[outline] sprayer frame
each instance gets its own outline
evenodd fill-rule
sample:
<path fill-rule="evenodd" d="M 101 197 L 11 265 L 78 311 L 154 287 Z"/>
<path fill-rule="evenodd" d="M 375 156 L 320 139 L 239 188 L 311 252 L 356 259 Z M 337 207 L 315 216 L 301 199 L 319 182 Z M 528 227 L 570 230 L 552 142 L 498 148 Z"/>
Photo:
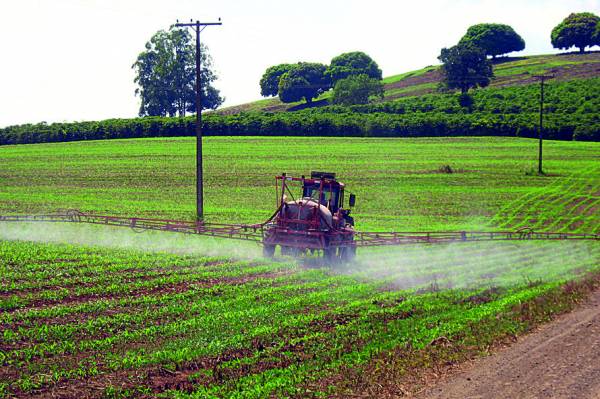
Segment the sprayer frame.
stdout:
<path fill-rule="evenodd" d="M 263 233 L 263 243 L 266 256 L 273 256 L 276 246 L 280 246 L 282 253 L 300 255 L 308 252 L 312 254 L 321 253 L 326 257 L 332 259 L 336 258 L 351 259 L 356 252 L 355 233 L 352 220 L 349 216 L 350 210 L 343 210 L 344 191 L 345 185 L 335 180 L 335 175 L 322 173 L 320 177 L 315 178 L 315 172 L 311 178 L 288 176 L 284 173 L 275 177 L 277 210 L 272 221 L 265 226 Z M 286 192 L 295 201 L 294 196 L 289 186 L 290 183 L 302 183 L 302 195 L 306 194 L 308 187 L 319 186 L 319 203 L 323 197 L 324 192 L 337 193 L 334 204 L 330 200 L 321 205 L 326 206 L 332 213 L 332 225 L 327 224 L 326 228 L 322 227 L 323 217 L 318 207 L 311 205 L 312 213 L 309 219 L 292 218 L 287 217 L 284 208 L 286 204 Z M 306 205 L 300 202 L 300 208 Z M 306 226 L 306 228 L 298 228 L 298 226 Z"/>

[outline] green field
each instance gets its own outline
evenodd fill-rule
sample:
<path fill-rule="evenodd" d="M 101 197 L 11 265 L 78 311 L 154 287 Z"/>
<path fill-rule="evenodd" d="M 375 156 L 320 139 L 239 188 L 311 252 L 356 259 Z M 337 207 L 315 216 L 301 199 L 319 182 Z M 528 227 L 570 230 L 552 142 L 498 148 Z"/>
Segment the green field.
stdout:
<path fill-rule="evenodd" d="M 600 247 L 589 242 L 559 243 L 494 243 L 428 247 L 411 246 L 390 252 L 375 251 L 343 273 L 307 268 L 297 264 L 260 261 L 234 261 L 220 257 L 187 256 L 63 245 L 0 241 L 2 284 L 0 299 L 1 352 L 0 395 L 26 396 L 32 392 L 47 396 L 77 394 L 83 397 L 136 397 L 144 394 L 183 398 L 218 397 L 324 397 L 338 392 L 336 387 L 349 375 L 342 371 L 372 367 L 372 360 L 400 348 L 423 351 L 440 337 L 460 345 L 488 345 L 500 336 L 521 334 L 552 313 L 566 309 L 579 292 L 559 289 L 561 284 L 586 272 L 599 271 Z M 115 241 L 134 233 L 114 231 Z M 527 302 L 540 309 L 524 311 Z M 328 382 L 331 378 L 343 380 L 336 385 Z M 553 298 L 542 303 L 537 299 L 547 296 Z M 410 359 L 397 359 L 399 365 Z"/>
<path fill-rule="evenodd" d="M 545 146 L 545 176 L 530 174 L 537 169 L 537 140 L 509 138 L 433 138 L 429 139 L 210 137 L 204 140 L 206 215 L 209 222 L 259 223 L 270 216 L 275 208 L 274 175 L 284 172 L 295 175 L 308 175 L 311 170 L 334 171 L 358 197 L 354 213 L 358 229 L 407 231 L 487 229 L 521 227 L 529 224 L 558 231 L 599 232 L 600 224 L 597 210 L 600 187 L 600 143 L 546 141 Z M 195 141 L 191 138 L 119 140 L 0 147 L 0 181 L 0 214 L 53 212 L 59 209 L 75 208 L 85 212 L 193 220 L 195 210 Z M 555 217 L 557 212 L 563 214 L 566 206 L 580 222 L 575 223 Z M 448 164 L 456 173 L 441 173 L 440 168 Z M 528 206 L 519 207 L 523 200 L 533 201 Z"/>
<path fill-rule="evenodd" d="M 419 387 L 403 386 L 402 379 L 424 369 L 451 364 L 487 353 L 495 343 L 521 335 L 558 313 L 567 311 L 600 281 L 600 246 L 594 241 L 537 242 L 526 241 L 419 245 L 361 250 L 355 263 L 332 268 L 291 258 L 263 259 L 256 244 L 159 232 L 137 234 L 129 229 L 85 225 L 0 222 L 0 397 L 77 397 L 104 398 L 159 397 L 187 398 L 230 397 L 240 398 L 357 396 L 365 392 L 411 391 Z M 525 226 L 550 231 L 600 233 L 600 143 L 545 141 L 545 176 L 536 175 L 536 140 L 508 138 L 437 138 L 433 139 L 210 137 L 205 139 L 206 213 L 209 221 L 262 222 L 275 208 L 274 175 L 283 172 L 300 175 L 315 170 L 334 171 L 358 197 L 354 214 L 358 230 L 439 230 L 514 229 Z M 66 207 L 106 214 L 194 219 L 194 138 L 112 140 L 0 147 L 0 214 L 53 212 Z M 454 173 L 443 172 L 448 164 Z"/>

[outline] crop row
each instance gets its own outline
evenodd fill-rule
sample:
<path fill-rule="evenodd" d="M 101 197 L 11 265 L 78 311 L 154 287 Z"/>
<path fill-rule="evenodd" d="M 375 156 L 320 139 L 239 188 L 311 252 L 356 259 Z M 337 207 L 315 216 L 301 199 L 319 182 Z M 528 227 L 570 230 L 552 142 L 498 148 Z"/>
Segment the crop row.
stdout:
<path fill-rule="evenodd" d="M 600 221 L 598 215 L 600 208 L 600 167 L 595 166 L 573 174 L 564 179 L 557 180 L 552 183 L 531 192 L 504 207 L 494 218 L 492 222 L 504 228 L 517 228 L 528 227 L 540 231 L 564 231 L 588 233 L 600 233 Z"/>
<path fill-rule="evenodd" d="M 108 394 L 121 385 L 140 391 L 166 392 L 170 396 L 183 396 L 176 379 L 158 386 L 152 378 L 165 370 L 184 377 L 187 391 L 198 397 L 207 395 L 257 397 L 294 393 L 310 379 L 320 378 L 344 366 L 364 363 L 377 354 L 409 343 L 417 348 L 438 337 L 460 331 L 465 325 L 495 314 L 546 291 L 580 273 L 597 269 L 600 249 L 588 243 L 478 243 L 428 247 L 408 246 L 393 250 L 373 250 L 360 257 L 358 264 L 341 270 L 309 269 L 290 263 L 230 262 L 219 258 L 219 264 L 200 257 L 194 267 L 194 257 L 163 254 L 146 255 L 133 251 L 90 249 L 61 245 L 1 242 L 0 262 L 13 273 L 1 280 L 4 287 L 33 278 L 20 279 L 17 270 L 47 271 L 42 260 L 62 259 L 55 282 L 59 287 L 61 277 L 70 282 L 82 265 L 95 293 L 119 284 L 116 280 L 102 278 L 102 266 L 109 265 L 123 288 L 111 296 L 85 297 L 82 302 L 41 302 L 33 300 L 0 315 L 2 381 L 6 381 L 3 392 L 15 394 L 40 389 L 50 395 L 65 384 L 80 387 L 102 385 Z M 178 291 L 160 290 L 142 293 L 137 288 L 145 272 L 151 282 L 157 271 L 173 275 L 179 282 L 202 272 L 204 267 L 214 284 L 208 287 L 189 285 Z M 155 287 L 169 288 L 172 280 L 158 280 Z M 26 295 L 42 292 L 48 287 L 37 287 L 40 291 L 26 291 Z M 79 284 L 67 289 L 77 293 Z"/>
<path fill-rule="evenodd" d="M 281 396 L 292 395 L 302 396 L 306 394 L 303 387 L 342 367 L 353 368 L 367 362 L 378 354 L 400 347 L 408 346 L 417 349 L 424 347 L 439 337 L 453 336 L 470 325 L 478 323 L 491 316 L 499 314 L 510 309 L 517 304 L 540 295 L 554 286 L 554 283 L 532 288 L 526 288 L 518 292 L 505 293 L 503 297 L 473 308 L 457 305 L 465 298 L 454 293 L 420 297 L 420 304 L 425 306 L 424 310 L 412 309 L 408 318 L 398 309 L 391 309 L 391 312 L 380 312 L 388 315 L 383 317 L 371 314 L 356 319 L 349 323 L 337 325 L 333 333 L 304 337 L 285 346 L 278 347 L 277 359 L 284 357 L 284 361 L 272 362 L 277 366 L 264 371 L 242 374 L 229 371 L 241 367 L 237 364 L 221 364 L 217 370 L 220 378 L 214 378 L 214 371 L 211 380 L 221 382 L 208 385 L 199 380 L 193 392 L 188 394 L 172 390 L 168 392 L 171 396 L 179 398 L 199 398 L 215 396 L 236 397 L 242 392 L 243 397 L 254 398 L 261 398 L 276 394 Z M 255 365 L 270 354 L 254 353 Z M 301 356 L 291 349 L 300 345 Z M 231 373 L 235 378 L 227 377 Z"/>
<path fill-rule="evenodd" d="M 196 295 L 210 298 L 199 305 L 181 301 L 175 302 L 164 297 L 160 307 L 153 306 L 145 307 L 132 304 L 118 312 L 113 309 L 108 315 L 95 311 L 95 318 L 83 323 L 77 319 L 59 324 L 53 323 L 49 327 L 47 319 L 36 323 L 19 323 L 17 329 L 4 329 L 3 333 L 7 343 L 16 343 L 20 341 L 26 341 L 32 344 L 53 339 L 62 341 L 69 340 L 80 341 L 100 333 L 105 334 L 119 332 L 125 325 L 129 329 L 146 327 L 161 322 L 173 321 L 184 314 L 188 316 L 204 312 L 232 310 L 244 305 L 248 298 L 240 295 L 236 287 L 218 286 L 218 296 L 210 297 L 216 290 L 194 290 Z M 447 270 L 450 265 L 444 264 L 440 258 L 440 266 L 431 271 L 396 269 L 386 267 L 385 273 L 377 273 L 381 282 L 394 286 L 420 286 L 428 282 L 434 282 L 441 287 L 459 287 L 471 282 L 481 280 L 481 275 L 469 275 L 474 265 L 468 262 L 465 266 L 453 267 L 450 275 Z M 299 290 L 307 293 L 319 290 L 340 280 L 323 280 L 319 274 L 306 275 L 299 273 L 302 279 L 292 278 L 288 276 L 250 281 L 244 288 L 260 296 L 262 301 L 271 302 L 281 301 L 285 296 L 293 294 Z M 486 278 L 498 282 L 499 276 L 508 274 L 507 264 L 522 262 L 523 266 L 509 269 L 515 276 L 511 279 L 524 281 L 522 275 L 527 273 L 532 279 L 536 279 L 536 269 L 526 271 L 527 262 L 523 262 L 521 254 L 495 254 L 498 260 L 492 258 L 492 253 L 486 253 L 489 262 L 499 263 L 501 255 L 505 263 L 490 269 L 478 270 Z M 528 255 L 539 257 L 537 261 L 544 261 L 551 265 L 552 257 L 540 247 L 539 251 L 532 250 Z M 575 253 L 570 253 L 571 257 L 583 255 L 584 248 L 579 248 Z M 544 276 L 548 278 L 556 278 L 546 269 Z M 461 281 L 455 281 L 458 274 L 462 274 Z M 505 276 L 503 283 L 508 284 Z M 376 272 L 370 268 L 370 273 Z M 320 281 L 314 281 L 318 276 Z"/>
<path fill-rule="evenodd" d="M 363 113 L 375 113 L 380 112 L 398 114 L 438 112 L 449 114 L 459 114 L 478 113 L 511 115 L 539 113 L 539 102 L 540 88 L 538 84 L 532 84 L 507 87 L 491 87 L 473 92 L 474 103 L 470 110 L 459 105 L 454 95 L 437 95 L 433 94 L 416 97 L 404 98 L 393 101 L 377 103 L 366 105 L 357 105 L 346 108 L 337 106 L 332 106 L 319 108 L 317 112 L 344 112 L 348 111 Z M 556 82 L 552 82 L 546 86 L 544 110 L 550 120 L 556 115 L 577 114 L 581 115 L 596 114 L 600 108 L 600 78 L 585 79 Z"/>

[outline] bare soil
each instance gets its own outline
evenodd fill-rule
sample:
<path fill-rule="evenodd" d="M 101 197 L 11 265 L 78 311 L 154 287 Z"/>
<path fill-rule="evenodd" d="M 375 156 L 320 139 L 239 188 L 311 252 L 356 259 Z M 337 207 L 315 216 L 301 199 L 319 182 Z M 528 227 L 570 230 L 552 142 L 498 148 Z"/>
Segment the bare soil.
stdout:
<path fill-rule="evenodd" d="M 430 83 L 436 83 L 442 80 L 442 75 L 440 70 L 433 66 L 430 70 L 423 74 L 417 76 L 413 76 L 407 77 L 397 82 L 392 83 L 385 86 L 386 90 L 394 89 L 407 88 L 407 87 Z"/>
<path fill-rule="evenodd" d="M 418 394 L 416 398 L 549 398 L 564 399 L 568 398 L 589 399 L 600 399 L 600 290 L 596 290 L 585 304 L 572 312 L 561 316 L 551 323 L 542 326 L 535 332 L 519 339 L 517 343 L 501 350 L 492 356 L 464 364 L 445 376 L 436 384 L 426 388 Z"/>

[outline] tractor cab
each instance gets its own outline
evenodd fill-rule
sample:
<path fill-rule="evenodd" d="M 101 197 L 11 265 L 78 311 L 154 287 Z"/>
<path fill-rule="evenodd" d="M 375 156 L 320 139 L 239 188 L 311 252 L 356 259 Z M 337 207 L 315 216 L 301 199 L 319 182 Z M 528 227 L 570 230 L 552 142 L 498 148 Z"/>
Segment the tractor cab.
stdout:
<path fill-rule="evenodd" d="M 281 249 L 282 254 L 322 253 L 327 259 L 332 260 L 337 258 L 347 260 L 353 258 L 356 250 L 354 223 L 350 209 L 344 209 L 344 183 L 337 181 L 334 173 L 312 171 L 309 178 L 304 176 L 298 177 L 288 176 L 284 173 L 275 177 L 275 183 L 277 203 L 277 210 L 265 225 L 263 233 L 263 248 L 265 256 L 272 257 L 278 245 Z M 348 207 L 354 206 L 355 199 L 354 194 L 349 195 Z M 300 192 L 295 190 L 300 184 Z"/>
<path fill-rule="evenodd" d="M 303 179 L 302 193 L 302 197 L 306 199 L 310 198 L 316 202 L 328 208 L 332 214 L 337 212 L 343 205 L 344 189 L 344 184 L 336 181 L 334 173 L 318 172 L 311 172 L 311 179 Z"/>

